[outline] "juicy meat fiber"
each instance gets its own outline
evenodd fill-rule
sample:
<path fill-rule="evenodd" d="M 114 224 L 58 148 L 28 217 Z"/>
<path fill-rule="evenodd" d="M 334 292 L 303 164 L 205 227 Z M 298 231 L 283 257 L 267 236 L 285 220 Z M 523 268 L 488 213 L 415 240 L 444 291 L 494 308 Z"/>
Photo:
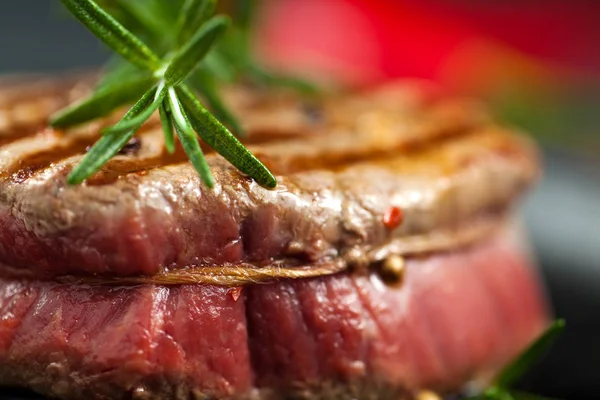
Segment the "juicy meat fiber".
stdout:
<path fill-rule="evenodd" d="M 0 382 L 25 385 L 42 393 L 68 399 L 224 398 L 399 399 L 424 387 L 442 392 L 458 391 L 469 379 L 486 378 L 526 346 L 548 323 L 537 278 L 516 245 L 506 235 L 451 253 L 408 260 L 403 287 L 393 288 L 384 285 L 376 275 L 362 276 L 343 274 L 329 277 L 244 287 L 239 298 L 235 290 L 222 287 L 198 285 L 174 287 L 147 285 L 124 288 L 93 287 L 51 283 L 2 280 L 0 288 Z"/>

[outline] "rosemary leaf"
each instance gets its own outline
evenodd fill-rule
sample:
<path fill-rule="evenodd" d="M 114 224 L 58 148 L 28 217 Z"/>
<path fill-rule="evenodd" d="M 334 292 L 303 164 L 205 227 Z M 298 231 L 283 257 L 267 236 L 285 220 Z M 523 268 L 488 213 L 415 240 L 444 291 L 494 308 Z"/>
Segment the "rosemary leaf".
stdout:
<path fill-rule="evenodd" d="M 514 400 L 555 400 L 557 399 L 537 395 L 523 392 L 519 391 L 511 391 L 512 396 Z"/>
<path fill-rule="evenodd" d="M 224 104 L 219 94 L 214 78 L 202 68 L 196 71 L 188 78 L 190 85 L 200 92 L 208 104 L 215 117 L 230 128 L 239 136 L 243 136 L 244 132 L 238 120 Z"/>
<path fill-rule="evenodd" d="M 167 91 L 166 87 L 162 86 L 157 89 L 154 101 L 139 114 L 132 118 L 127 120 L 122 120 L 113 126 L 104 129 L 103 134 L 118 134 L 125 133 L 130 130 L 137 131 L 152 115 L 162 103 Z"/>
<path fill-rule="evenodd" d="M 183 1 L 184 0 L 96 0 L 97 4 L 110 14 L 120 23 L 150 47 L 156 54 L 161 56 L 171 49 L 171 45 L 175 38 L 175 33 L 172 27 L 176 25 Z"/>
<path fill-rule="evenodd" d="M 289 87 L 305 94 L 314 94 L 318 93 L 318 88 L 313 84 L 299 78 L 285 75 L 275 74 L 268 71 L 254 63 L 250 63 L 248 67 L 249 73 L 256 79 L 269 86 L 278 86 Z"/>
<path fill-rule="evenodd" d="M 112 49 L 133 64 L 143 69 L 156 70 L 160 66 L 160 62 L 157 56 L 140 40 L 131 33 L 110 15 L 103 10 L 92 0 L 60 0 L 70 12 L 93 33 L 101 40 Z"/>
<path fill-rule="evenodd" d="M 216 7 L 216 0 L 186 0 L 180 12 L 180 18 L 178 22 L 178 35 L 177 42 L 181 44 L 185 43 L 195 32 L 197 28 L 207 21 L 214 12 Z"/>
<path fill-rule="evenodd" d="M 236 67 L 230 63 L 217 51 L 210 51 L 203 60 L 201 65 L 202 69 L 201 71 L 197 70 L 193 72 L 190 76 L 198 72 L 212 75 L 215 79 L 227 82 L 233 82 L 237 76 L 238 72 Z"/>
<path fill-rule="evenodd" d="M 136 79 L 146 78 L 156 80 L 155 78 L 152 78 L 152 73 L 146 70 L 143 70 L 131 64 L 118 55 L 113 55 L 106 64 L 104 74 L 95 87 L 95 92 L 111 86 Z M 152 85 L 150 83 L 148 87 Z"/>
<path fill-rule="evenodd" d="M 496 390 L 485 392 L 487 393 L 483 396 L 488 400 L 515 400 L 511 392 L 507 390 L 501 389 L 496 389 Z"/>
<path fill-rule="evenodd" d="M 166 2 L 163 0 L 114 0 L 118 6 L 131 20 L 135 20 L 145 31 L 150 33 L 155 37 L 159 38 L 171 30 L 171 26 L 168 24 L 168 20 L 163 13 L 167 12 L 166 8 L 160 5 Z M 171 2 L 174 0 L 168 0 Z M 161 17 L 156 16 L 161 15 Z"/>
<path fill-rule="evenodd" d="M 73 170 L 68 177 L 67 182 L 72 185 L 81 183 L 90 176 L 96 172 L 107 162 L 121 150 L 134 135 L 134 131 L 131 130 L 123 134 L 110 133 L 101 137 Z M 154 88 L 145 93 L 142 97 L 124 116 L 121 120 L 128 120 L 133 118 L 143 112 L 153 100 L 156 89 Z"/>
<path fill-rule="evenodd" d="M 204 156 L 198 141 L 197 137 L 184 114 L 174 89 L 169 89 L 169 103 L 173 118 L 181 145 L 188 156 L 192 164 L 200 175 L 203 182 L 211 189 L 214 185 L 214 180 L 208 164 Z"/>
<path fill-rule="evenodd" d="M 56 128 L 64 128 L 80 124 L 106 115 L 121 106 L 135 101 L 140 98 L 145 91 L 154 84 L 154 78 L 145 76 L 136 78 L 117 84 L 111 84 L 100 89 L 81 101 L 59 111 L 50 118 L 50 124 Z"/>
<path fill-rule="evenodd" d="M 260 184 L 268 188 L 274 188 L 278 184 L 275 178 L 270 172 L 239 140 L 204 107 L 191 91 L 187 85 L 181 84 L 176 89 L 180 99 L 186 111 L 192 126 L 202 139 L 238 169 L 253 178 Z"/>
<path fill-rule="evenodd" d="M 165 81 L 168 86 L 174 86 L 183 81 L 210 49 L 215 42 L 226 30 L 229 25 L 229 21 L 228 17 L 218 16 L 211 19 L 201 26 L 193 36 L 176 54 L 164 73 L 164 77 Z"/>
<path fill-rule="evenodd" d="M 536 341 L 515 360 L 504 369 L 495 380 L 496 387 L 510 387 L 530 369 L 549 349 L 556 340 L 562 333 L 565 327 L 565 320 L 559 319 L 554 322 Z"/>
<path fill-rule="evenodd" d="M 170 154 L 173 154 L 175 150 L 174 140 L 173 123 L 168 106 L 168 101 L 165 99 L 159 108 L 159 113 L 162 126 L 164 134 L 164 143 L 165 147 Z"/>
<path fill-rule="evenodd" d="M 468 400 L 516 400 L 512 396 L 511 392 L 509 390 L 495 386 L 489 388 L 484 392 L 478 395 L 469 397 Z"/>
<path fill-rule="evenodd" d="M 233 6 L 234 4 L 234 17 L 236 21 L 242 29 L 249 30 L 253 22 L 255 16 L 256 4 L 256 0 L 235 0 Z"/>

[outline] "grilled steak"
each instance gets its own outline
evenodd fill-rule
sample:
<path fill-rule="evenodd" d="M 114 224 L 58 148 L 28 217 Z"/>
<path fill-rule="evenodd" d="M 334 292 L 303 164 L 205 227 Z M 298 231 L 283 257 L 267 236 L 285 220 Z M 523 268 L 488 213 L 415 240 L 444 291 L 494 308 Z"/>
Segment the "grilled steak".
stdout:
<path fill-rule="evenodd" d="M 163 153 L 161 133 L 155 120 L 146 124 L 135 143 L 80 187 L 66 186 L 66 175 L 98 136 L 99 127 L 118 116 L 62 133 L 41 127 L 51 110 L 86 91 L 86 83 L 41 81 L 0 84 L 0 141 L 0 383 L 23 386 L 64 399 L 187 398 L 210 399 L 410 399 L 425 389 L 443 393 L 459 392 L 469 381 L 485 382 L 544 329 L 549 319 L 540 287 L 510 220 L 514 202 L 537 175 L 536 153 L 528 141 L 493 123 L 476 103 L 438 99 L 409 84 L 356 95 L 333 96 L 325 99 L 302 99 L 290 94 L 231 88 L 225 94 L 247 129 L 247 144 L 278 177 L 276 190 L 263 189 L 206 148 L 217 184 L 213 191 L 204 187 L 180 150 L 173 155 Z"/>
<path fill-rule="evenodd" d="M 341 257 L 344 263 L 368 263 L 391 252 L 406 254 L 454 246 L 456 241 L 468 241 L 491 220 L 502 214 L 537 173 L 532 151 L 527 142 L 490 123 L 477 106 L 467 103 L 443 101 L 424 106 L 404 89 L 322 101 L 323 120 L 313 126 L 292 112 L 303 107 L 285 98 L 244 98 L 246 93 L 232 93 L 232 101 L 242 118 L 248 115 L 248 142 L 259 158 L 278 176 L 278 189 L 270 191 L 247 179 L 216 154 L 207 155 L 218 185 L 213 191 L 206 188 L 181 153 L 171 157 L 163 153 L 161 128 L 149 127 L 140 135 L 141 147 L 137 153 L 117 157 L 86 185 L 68 188 L 64 179 L 86 147 L 97 138 L 97 124 L 73 132 L 37 131 L 28 137 L 5 144 L 0 150 L 0 224 L 5 227 L 0 234 L 0 259 L 11 268 L 34 274 L 59 275 L 67 274 L 150 275 L 169 269 L 208 265 L 251 263 L 257 265 L 322 263 Z M 405 220 L 395 228 L 383 224 L 384 215 L 394 206 L 401 209 Z"/>

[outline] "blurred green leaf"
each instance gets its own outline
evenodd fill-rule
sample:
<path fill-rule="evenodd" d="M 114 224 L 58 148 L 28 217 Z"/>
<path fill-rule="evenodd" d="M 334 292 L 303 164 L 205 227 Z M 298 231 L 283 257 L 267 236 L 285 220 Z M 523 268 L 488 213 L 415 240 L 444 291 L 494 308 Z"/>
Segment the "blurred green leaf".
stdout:
<path fill-rule="evenodd" d="M 154 84 L 154 78 L 142 76 L 130 78 L 130 80 L 104 87 L 82 100 L 62 110 L 51 116 L 50 123 L 53 127 L 64 128 L 80 124 L 106 115 L 119 107 L 133 102 L 140 98 L 147 88 Z"/>
<path fill-rule="evenodd" d="M 116 134 L 125 133 L 130 130 L 136 131 L 146 122 L 162 103 L 167 91 L 165 87 L 158 87 L 155 98 L 152 103 L 137 115 L 126 120 L 122 120 L 118 123 L 111 127 L 108 127 L 103 130 L 104 135 L 111 134 Z"/>
<path fill-rule="evenodd" d="M 165 83 L 169 86 L 174 86 L 178 84 L 187 77 L 214 44 L 219 37 L 224 34 L 230 23 L 228 18 L 217 16 L 203 24 L 187 43 L 176 53 L 164 74 Z"/>
<path fill-rule="evenodd" d="M 151 70 L 158 68 L 159 64 L 159 60 L 153 52 L 142 42 L 115 19 L 101 8 L 94 1 L 88 0 L 61 0 L 64 6 L 99 39 L 121 56 L 133 64 L 141 68 Z"/>
<path fill-rule="evenodd" d="M 512 387 L 516 382 L 520 378 L 528 371 L 545 355 L 558 338 L 563 333 L 565 326 L 565 320 L 559 319 L 552 323 L 550 327 L 517 358 L 501 371 L 495 381 L 495 386 L 505 388 Z"/>

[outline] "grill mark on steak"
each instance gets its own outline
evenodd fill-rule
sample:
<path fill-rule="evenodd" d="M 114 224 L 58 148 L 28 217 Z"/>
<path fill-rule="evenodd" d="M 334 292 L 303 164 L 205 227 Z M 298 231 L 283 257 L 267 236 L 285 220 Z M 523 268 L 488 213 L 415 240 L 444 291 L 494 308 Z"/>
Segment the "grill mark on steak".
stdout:
<path fill-rule="evenodd" d="M 0 83 L 0 109 L 4 109 L 12 107 L 21 102 L 29 102 L 35 99 L 64 97 L 74 89 L 82 84 L 82 76 L 78 76 L 69 79 L 61 78 L 38 77 L 31 80 L 25 77 L 12 79 L 8 78 Z"/>
<path fill-rule="evenodd" d="M 235 103 L 235 99 L 249 95 L 236 93 L 229 94 L 243 121 L 248 120 L 249 130 L 248 135 L 243 141 L 253 149 L 258 145 L 274 144 L 273 151 L 257 148 L 256 155 L 279 173 L 290 173 L 312 168 L 333 168 L 359 161 L 377 158 L 427 142 L 458 135 L 481 124 L 485 119 L 478 110 L 467 104 L 441 103 L 424 112 L 422 118 L 431 121 L 430 127 L 426 123 L 412 128 L 415 132 L 406 138 L 401 136 L 394 138 L 387 133 L 389 143 L 375 147 L 367 132 L 359 133 L 367 128 L 380 128 L 376 124 L 385 124 L 392 114 L 388 110 L 378 117 L 376 105 L 354 104 L 355 100 L 345 101 L 338 97 L 323 103 L 323 109 L 333 115 L 326 124 L 315 125 L 301 120 L 305 103 L 299 100 L 282 96 L 266 97 L 254 102 L 239 100 Z M 91 184 L 110 184 L 122 176 L 169 165 L 174 165 L 187 161 L 185 155 L 180 151 L 174 155 L 157 154 L 146 157 L 130 157 L 129 161 L 121 160 L 113 165 L 106 165 L 108 172 L 101 178 L 93 179 Z M 53 159 L 45 157 L 46 161 L 40 164 L 36 155 L 30 155 L 34 160 L 33 165 L 28 167 L 27 156 L 11 168 L 17 172 L 22 168 L 29 171 L 20 174 L 19 182 L 39 171 L 66 158 L 82 153 L 81 147 L 75 145 L 68 151 L 70 144 L 57 142 L 55 146 L 60 148 Z M 277 154 L 291 147 L 306 148 L 306 156 L 297 151 L 294 157 L 288 157 L 283 164 Z M 337 144 L 355 142 L 357 130 L 364 146 L 348 146 L 340 152 Z M 399 124 L 410 122 L 393 116 L 390 120 Z M 153 123 L 142 128 L 139 135 L 156 125 L 156 118 Z M 322 154 L 311 154 L 310 148 L 321 148 Z M 202 149 L 208 154 L 214 152 L 205 144 Z M 344 111 L 335 116 L 334 110 L 341 107 Z M 53 148 L 41 150 L 46 154 L 52 154 Z M 289 108 L 299 115 L 290 118 Z M 283 129 L 277 129 L 280 122 L 284 122 Z M 95 140 L 88 138 L 88 147 Z M 337 131 L 341 132 L 337 136 L 330 133 Z M 347 114 L 359 112 L 357 116 Z M 292 120 L 285 125 L 285 119 Z M 354 118 L 359 122 L 355 127 Z M 275 119 L 279 124 L 272 124 Z M 13 139 L 22 138 L 15 135 Z M 365 111 L 360 108 L 367 107 Z"/>
<path fill-rule="evenodd" d="M 46 132 L 38 133 L 38 135 L 52 135 L 57 139 L 49 143 L 47 147 L 41 149 L 30 153 L 18 158 L 5 170 L 0 172 L 0 178 L 8 176 L 11 181 L 16 184 L 21 184 L 36 174 L 41 172 L 52 166 L 56 165 L 68 158 L 86 153 L 93 144 L 98 140 L 95 131 L 111 124 L 115 117 L 115 115 L 98 123 L 92 125 L 79 128 L 77 133 L 70 132 L 54 131 L 50 129 Z M 154 118 L 141 128 L 137 133 L 138 146 L 141 147 L 141 139 L 151 132 L 157 125 L 157 121 Z M 135 163 L 135 153 L 127 152 L 123 155 L 128 156 L 126 164 Z M 109 177 L 111 164 L 109 163 L 107 167 Z M 113 163 L 117 165 L 123 160 L 118 160 Z M 172 157 L 182 157 L 179 153 Z M 97 180 L 102 181 L 100 178 L 96 177 Z M 118 170 L 114 173 L 119 174 Z"/>
<path fill-rule="evenodd" d="M 0 147 L 4 146 L 21 139 L 34 135 L 44 129 L 46 122 L 44 121 L 36 125 L 32 124 L 31 126 L 23 127 L 14 127 L 12 132 L 10 135 L 0 136 Z"/>
<path fill-rule="evenodd" d="M 24 79 L 17 76 L 11 79 L 0 80 L 0 149 L 5 146 L 38 134 L 47 123 L 49 115 L 78 98 L 89 93 L 93 81 L 89 75 L 68 79 L 39 78 L 35 81 L 23 84 Z M 32 154 L 24 156 L 12 169 L 18 183 L 23 182 L 35 173 L 72 156 L 83 153 L 80 144 L 85 140 L 77 140 L 74 144 L 66 139 L 64 143 L 58 142 L 39 152 L 42 154 Z M 131 173 L 138 173 L 160 167 L 184 162 L 188 159 L 180 148 L 175 155 L 160 154 L 143 159 L 131 159 L 127 162 L 121 162 L 114 166 L 104 179 L 96 178 L 91 184 L 112 183 L 121 176 Z M 260 143 L 279 139 L 283 136 L 293 137 L 307 133 L 293 117 L 290 125 L 284 130 L 275 130 L 264 127 L 264 123 L 259 120 L 249 121 L 252 134 L 247 143 Z M 157 126 L 157 119 L 153 118 L 151 123 L 146 124 L 136 133 L 140 135 Z M 98 129 L 117 120 L 122 111 L 118 111 L 101 126 L 95 125 Z M 229 97 L 234 101 L 240 101 L 240 93 L 230 93 Z M 84 139 L 88 142 L 87 148 L 96 141 L 97 137 Z M 205 153 L 213 153 L 212 149 L 202 143 Z M 271 104 L 263 104 L 262 107 L 272 108 L 275 103 Z M 56 158 L 48 157 L 52 152 L 56 152 Z M 0 170 L 0 175 L 7 176 L 6 171 Z M 251 104 L 250 110 L 254 110 L 258 105 Z M 27 162 L 28 157 L 32 159 L 31 163 Z M 20 167 L 25 171 L 19 172 Z"/>
<path fill-rule="evenodd" d="M 328 131 L 309 138 L 273 142 L 266 146 L 249 146 L 259 159 L 264 159 L 274 170 L 276 174 L 283 175 L 317 169 L 340 170 L 357 163 L 388 159 L 397 155 L 429 149 L 434 149 L 455 138 L 468 135 L 473 132 L 484 130 L 488 121 L 486 117 L 478 114 L 478 109 L 469 103 L 441 103 L 432 108 L 423 110 L 421 114 L 413 119 L 395 119 L 385 114 L 379 115 L 347 116 L 352 122 L 355 117 L 358 119 L 371 120 L 370 124 L 357 122 L 357 126 L 327 127 Z"/>
<path fill-rule="evenodd" d="M 79 75 L 68 79 L 52 79 L 42 76 L 26 78 L 14 77 L 0 80 L 0 147 L 35 134 L 47 125 L 49 116 L 71 102 L 76 98 L 88 93 L 90 89 L 90 76 Z"/>
<path fill-rule="evenodd" d="M 22 183 L 35 174 L 67 158 L 82 154 L 86 151 L 98 140 L 97 136 L 80 138 L 75 137 L 73 140 L 57 141 L 53 146 L 35 153 L 30 154 L 18 160 L 8 171 L 0 171 L 0 177 L 10 175 L 13 183 Z M 123 157 L 117 161 L 111 160 L 103 167 L 103 171 L 86 182 L 91 185 L 100 185 L 111 184 L 121 177 L 134 173 L 142 173 L 153 169 L 187 162 L 187 156 L 177 141 L 173 155 L 163 150 L 160 154 L 141 158 L 136 156 L 136 152 L 125 149 L 118 154 L 130 157 Z M 4 137 L 0 136 L 0 148 L 19 140 L 39 134 L 39 129 L 45 125 L 45 121 L 38 123 L 31 121 L 30 126 L 16 128 L 16 132 Z M 248 144 L 263 143 L 282 139 L 279 132 L 260 131 L 255 133 L 244 142 Z M 139 140 L 158 126 L 157 120 L 153 118 L 135 133 L 134 139 Z M 200 141 L 203 152 L 207 155 L 215 152 L 212 148 L 202 141 Z M 288 137 L 301 136 L 300 132 L 296 134 L 286 133 Z M 109 126 L 108 121 L 101 126 Z M 136 145 L 138 151 L 141 144 Z"/>
<path fill-rule="evenodd" d="M 90 142 L 89 140 L 82 140 L 78 141 L 72 141 L 68 147 L 59 147 L 59 146 L 33 154 L 19 162 L 18 167 L 13 170 L 8 172 L 10 175 L 9 181 L 15 184 L 20 184 L 26 181 L 39 171 L 44 170 L 58 160 L 69 157 L 73 155 L 84 151 L 89 146 Z"/>
<path fill-rule="evenodd" d="M 47 125 L 49 115 L 68 104 L 68 99 L 47 99 L 48 103 L 44 104 L 41 100 L 34 100 L 29 107 L 34 107 L 27 110 L 23 110 L 23 105 L 15 106 L 22 111 L 0 109 L 0 147 L 36 134 Z M 33 115 L 21 115 L 24 113 L 33 113 Z M 17 120 L 17 115 L 20 115 L 21 120 Z"/>
<path fill-rule="evenodd" d="M 440 145 L 456 136 L 468 133 L 462 127 L 441 132 L 434 139 L 426 142 L 404 142 L 386 149 L 372 150 L 364 148 L 344 154 L 305 155 L 300 152 L 287 154 L 285 159 L 279 157 L 281 148 L 297 145 L 306 146 L 306 139 L 295 142 L 282 142 L 280 136 L 275 134 L 252 136 L 243 141 L 260 161 L 265 164 L 275 175 L 284 175 L 319 169 L 340 170 L 357 163 L 363 163 L 380 160 L 396 152 L 416 151 Z M 93 177 L 87 181 L 89 185 L 103 185 L 113 183 L 120 178 L 133 173 L 143 173 L 153 169 L 187 163 L 188 157 L 178 145 L 175 153 L 170 154 L 165 151 L 159 155 L 148 158 L 130 158 L 117 161 L 109 161 L 102 172 L 101 177 Z M 216 152 L 201 140 L 202 149 L 207 157 Z M 336 139 L 342 141 L 355 139 L 353 134 L 348 134 Z M 424 132 L 423 137 L 429 137 L 428 132 Z M 331 137 L 326 139 L 331 142 Z"/>

